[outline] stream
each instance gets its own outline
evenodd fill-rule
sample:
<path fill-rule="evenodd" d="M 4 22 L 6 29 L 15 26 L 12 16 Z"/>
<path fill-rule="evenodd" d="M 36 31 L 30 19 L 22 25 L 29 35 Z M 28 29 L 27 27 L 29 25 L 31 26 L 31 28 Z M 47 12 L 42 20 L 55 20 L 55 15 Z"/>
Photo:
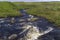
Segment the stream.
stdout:
<path fill-rule="evenodd" d="M 36 40 L 60 40 L 60 29 L 58 28 L 52 23 L 48 21 L 46 18 L 43 18 L 43 17 L 37 17 L 37 16 L 29 15 L 27 13 L 26 10 L 23 9 L 20 10 L 21 13 L 23 15 L 21 17 L 7 17 L 7 18 L 0 18 L 0 40 L 25 40 L 25 39 L 19 39 L 19 38 L 23 38 L 24 34 L 26 34 L 29 29 L 29 27 L 23 27 L 28 24 L 28 25 L 35 26 L 38 28 L 39 32 L 41 32 L 41 36 L 39 35 L 39 37 Z M 16 34 L 15 36 L 13 36 L 13 38 L 11 38 L 12 36 L 11 35 Z M 35 20 L 33 21 L 33 19 L 32 18 L 34 18 Z M 17 36 L 15 39 L 13 39 L 16 36 Z M 24 29 L 28 29 L 24 31 Z M 50 30 L 49 28 L 51 28 Z M 46 30 L 48 30 L 46 31 Z M 27 39 L 26 40 L 27 40 Z"/>

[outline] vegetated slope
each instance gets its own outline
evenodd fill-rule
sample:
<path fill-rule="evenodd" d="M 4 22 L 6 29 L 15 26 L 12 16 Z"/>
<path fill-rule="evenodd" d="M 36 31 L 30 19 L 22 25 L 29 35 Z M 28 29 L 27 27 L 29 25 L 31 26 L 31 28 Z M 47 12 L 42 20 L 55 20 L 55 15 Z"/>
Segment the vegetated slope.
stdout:
<path fill-rule="evenodd" d="M 28 14 L 34 14 L 32 15 L 42 16 L 48 19 L 53 22 L 55 22 L 55 24 L 60 25 L 60 2 L 15 2 L 14 4 L 18 5 L 19 8 L 30 8 L 27 10 Z"/>
<path fill-rule="evenodd" d="M 4 17 L 13 16 L 18 16 L 19 14 L 19 12 L 17 10 L 17 6 L 16 6 L 10 2 L 0 2 L 0 17 Z"/>

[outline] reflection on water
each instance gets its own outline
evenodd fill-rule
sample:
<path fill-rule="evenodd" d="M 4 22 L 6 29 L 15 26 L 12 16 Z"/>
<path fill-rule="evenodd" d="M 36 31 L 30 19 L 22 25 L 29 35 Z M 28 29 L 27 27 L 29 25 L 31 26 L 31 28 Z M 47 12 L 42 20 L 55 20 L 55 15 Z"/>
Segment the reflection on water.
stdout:
<path fill-rule="evenodd" d="M 30 40 L 33 40 L 34 39 L 35 40 L 36 37 L 36 40 L 60 40 L 60 29 L 54 27 L 54 25 L 46 19 L 42 17 L 35 17 L 36 16 L 28 15 L 28 14 L 26 14 L 26 11 L 23 9 L 20 10 L 21 13 L 22 13 L 23 16 L 22 17 L 8 17 L 8 18 L 0 18 L 0 40 L 29 40 L 27 39 L 29 36 L 27 36 L 28 34 L 31 35 L 30 37 L 33 38 L 33 39 L 30 39 Z M 32 34 L 29 34 L 29 32 L 31 33 L 31 32 L 33 32 Z M 35 37 L 34 36 L 32 36 L 35 33 Z M 37 30 L 40 31 L 37 33 Z M 30 26 L 28 26 L 29 24 Z M 32 31 L 30 31 L 31 29 Z M 25 37 L 27 37 L 26 39 Z M 30 27 L 33 27 L 33 28 Z M 35 28 L 35 27 L 37 27 Z M 24 37 L 24 36 L 26 36 Z M 33 21 L 32 21 L 33 20 Z M 36 28 L 37 28 L 37 29 Z M 33 29 L 33 30 L 32 29 Z M 35 30 L 36 30 L 36 31 Z M 35 31 L 35 32 L 34 32 Z M 40 37 L 39 37 L 40 36 Z"/>

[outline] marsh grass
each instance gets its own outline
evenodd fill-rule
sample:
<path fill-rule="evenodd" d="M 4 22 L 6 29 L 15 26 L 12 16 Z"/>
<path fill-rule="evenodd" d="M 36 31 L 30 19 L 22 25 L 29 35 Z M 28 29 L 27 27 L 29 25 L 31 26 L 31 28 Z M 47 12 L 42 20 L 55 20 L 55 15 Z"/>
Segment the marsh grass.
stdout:
<path fill-rule="evenodd" d="M 53 22 L 58 25 L 60 25 L 60 2 L 11 2 L 13 3 L 9 2 L 0 2 L 0 17 L 4 17 L 13 16 L 20 16 L 20 14 L 19 10 L 22 9 L 26 8 L 27 10 L 27 13 L 30 14 L 44 17 L 48 19 L 49 21 Z M 27 9 L 27 8 L 28 8 L 29 9 Z"/>
<path fill-rule="evenodd" d="M 17 3 L 17 2 L 13 4 L 17 4 L 16 5 L 18 4 L 18 8 L 21 8 L 19 9 L 24 8 L 30 8 L 28 9 L 27 9 L 27 13 L 30 14 L 40 16 L 47 18 L 49 21 L 53 22 L 58 25 L 60 25 L 60 2 L 25 2 L 27 3 L 23 2 Z M 19 5 L 20 5 L 20 6 L 19 7 Z"/>

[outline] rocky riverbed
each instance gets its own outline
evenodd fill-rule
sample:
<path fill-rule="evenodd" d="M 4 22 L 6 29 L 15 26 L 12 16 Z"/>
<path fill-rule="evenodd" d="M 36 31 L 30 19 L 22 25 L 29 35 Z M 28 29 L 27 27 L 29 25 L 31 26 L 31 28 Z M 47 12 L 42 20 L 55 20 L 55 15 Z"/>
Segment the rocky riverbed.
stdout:
<path fill-rule="evenodd" d="M 53 23 L 49 22 L 46 18 L 34 16 L 32 15 L 28 15 L 24 9 L 22 9 L 19 11 L 23 14 L 22 15 L 21 17 L 12 17 L 4 18 L 0 18 L 0 40 L 60 40 L 60 29 L 56 27 Z"/>

